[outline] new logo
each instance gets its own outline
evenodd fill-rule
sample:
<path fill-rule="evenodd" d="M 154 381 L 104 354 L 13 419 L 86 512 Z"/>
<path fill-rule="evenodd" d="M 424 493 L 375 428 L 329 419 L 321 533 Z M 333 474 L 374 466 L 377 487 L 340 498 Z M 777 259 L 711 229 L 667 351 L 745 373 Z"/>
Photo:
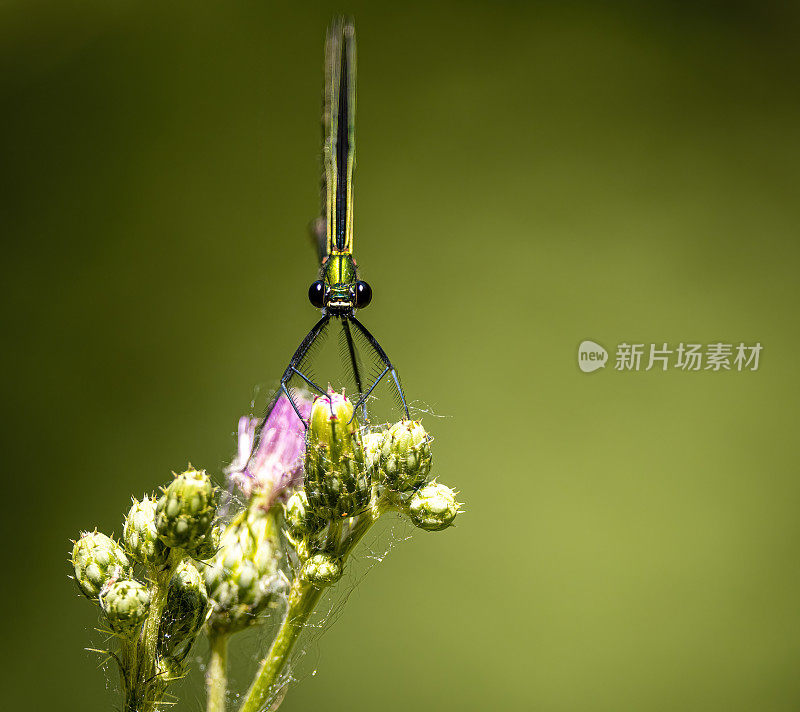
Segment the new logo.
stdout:
<path fill-rule="evenodd" d="M 608 359 L 608 353 L 602 346 L 590 340 L 586 340 L 580 343 L 578 350 L 578 364 L 580 369 L 585 373 L 590 373 L 599 369 L 604 368 Z"/>

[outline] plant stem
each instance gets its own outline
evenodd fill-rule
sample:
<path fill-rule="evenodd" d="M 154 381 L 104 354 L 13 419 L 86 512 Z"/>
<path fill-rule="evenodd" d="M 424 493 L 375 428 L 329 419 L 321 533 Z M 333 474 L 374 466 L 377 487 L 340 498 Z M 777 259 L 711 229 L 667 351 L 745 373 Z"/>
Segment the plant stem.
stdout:
<path fill-rule="evenodd" d="M 227 678 L 227 663 L 229 632 L 212 631 L 208 634 L 211 652 L 208 669 L 206 674 L 207 694 L 207 712 L 225 712 L 226 706 Z"/>
<path fill-rule="evenodd" d="M 287 662 L 292 649 L 313 610 L 321 596 L 323 590 L 297 578 L 292 585 L 286 615 L 280 629 L 258 671 L 241 707 L 239 712 L 261 712 L 269 701 L 270 695 L 280 691 L 273 688 Z"/>
<path fill-rule="evenodd" d="M 374 511 L 365 513 L 357 518 L 354 525 L 346 535 L 341 543 L 340 550 L 343 564 L 348 555 L 379 517 L 384 510 L 379 506 Z"/>
<path fill-rule="evenodd" d="M 279 678 L 285 667 L 292 649 L 310 616 L 321 597 L 323 590 L 303 581 L 298 576 L 292 584 L 287 611 L 283 622 L 271 646 L 267 656 L 262 662 L 251 686 L 246 695 L 239 712 L 262 712 L 270 700 L 270 696 L 276 697 L 280 690 Z M 343 562 L 356 545 L 374 523 L 385 510 L 384 506 L 380 503 L 371 510 L 359 516 L 352 528 L 338 545 L 338 552 Z M 335 536 L 329 535 L 329 544 L 337 548 L 336 541 L 341 533 L 341 524 L 337 523 Z"/>
<path fill-rule="evenodd" d="M 143 702 L 140 709 L 135 712 L 151 712 L 160 701 L 164 686 L 159 677 L 157 646 L 160 622 L 166 605 L 170 581 L 183 557 L 183 551 L 173 549 L 164 568 L 153 577 L 151 600 L 148 616 L 144 624 L 141 640 L 140 666 L 133 684 L 136 689 L 132 693 Z"/>
<path fill-rule="evenodd" d="M 136 712 L 140 706 L 141 686 L 137 685 L 137 678 L 139 667 L 139 642 L 125 638 L 122 642 L 119 659 L 121 680 L 124 700 L 122 708 L 123 712 Z"/>

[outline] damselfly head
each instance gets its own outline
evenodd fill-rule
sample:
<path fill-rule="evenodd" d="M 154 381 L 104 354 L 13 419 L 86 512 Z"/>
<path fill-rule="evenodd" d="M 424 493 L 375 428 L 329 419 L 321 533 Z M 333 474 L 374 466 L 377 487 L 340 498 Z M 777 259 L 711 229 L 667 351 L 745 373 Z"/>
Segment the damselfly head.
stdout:
<path fill-rule="evenodd" d="M 328 285 L 322 280 L 317 280 L 309 286 L 309 300 L 314 307 L 324 308 L 332 315 L 351 313 L 354 309 L 363 308 L 370 304 L 372 297 L 372 290 L 369 284 L 360 280 L 350 283 Z"/>
<path fill-rule="evenodd" d="M 355 309 L 367 307 L 372 298 L 372 288 L 365 282 L 357 279 L 357 273 L 354 260 L 350 254 L 333 254 L 325 259 L 321 272 L 321 278 L 313 283 L 309 289 L 309 299 L 312 305 L 318 308 L 325 308 L 331 315 L 339 315 L 351 313 Z"/>

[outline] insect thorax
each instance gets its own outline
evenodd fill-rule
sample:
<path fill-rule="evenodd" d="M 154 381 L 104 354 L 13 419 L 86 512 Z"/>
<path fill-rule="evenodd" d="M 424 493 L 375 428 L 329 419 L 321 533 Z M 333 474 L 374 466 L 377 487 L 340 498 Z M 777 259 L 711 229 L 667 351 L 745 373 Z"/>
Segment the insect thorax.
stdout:
<path fill-rule="evenodd" d="M 321 273 L 321 278 L 326 288 L 336 292 L 348 293 L 357 279 L 357 272 L 355 263 L 352 257 L 349 253 L 333 253 L 326 258 L 322 266 Z"/>

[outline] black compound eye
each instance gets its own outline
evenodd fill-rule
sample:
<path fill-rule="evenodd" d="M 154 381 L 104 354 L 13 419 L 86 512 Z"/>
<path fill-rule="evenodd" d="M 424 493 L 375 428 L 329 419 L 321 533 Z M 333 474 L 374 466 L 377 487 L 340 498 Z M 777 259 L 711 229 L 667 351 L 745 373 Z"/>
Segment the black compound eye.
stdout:
<path fill-rule="evenodd" d="M 372 289 L 368 283 L 361 281 L 357 281 L 355 287 L 355 307 L 360 308 L 368 306 L 372 299 Z"/>
<path fill-rule="evenodd" d="M 317 280 L 310 285 L 308 292 L 309 300 L 314 307 L 320 308 L 324 307 L 324 295 L 325 291 L 323 282 L 321 280 Z"/>

